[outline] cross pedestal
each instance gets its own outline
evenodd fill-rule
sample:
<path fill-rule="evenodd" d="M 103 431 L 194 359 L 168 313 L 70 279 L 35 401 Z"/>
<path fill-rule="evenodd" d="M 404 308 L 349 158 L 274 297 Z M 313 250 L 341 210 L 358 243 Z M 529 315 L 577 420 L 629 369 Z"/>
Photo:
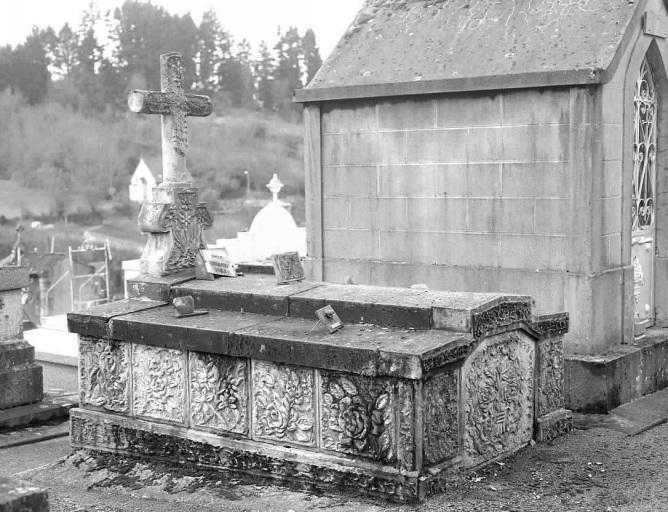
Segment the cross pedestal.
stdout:
<path fill-rule="evenodd" d="M 164 276 L 185 269 L 195 267 L 198 251 L 205 247 L 202 240 L 202 230 L 212 226 L 212 219 L 204 203 L 198 202 L 198 188 L 193 186 L 193 178 L 187 170 L 185 157 L 188 147 L 186 116 L 206 117 L 213 111 L 210 97 L 184 93 L 182 60 L 180 53 L 167 53 L 160 56 L 161 70 L 161 92 L 132 90 L 128 99 L 129 108 L 135 113 L 160 114 L 162 121 L 162 143 L 163 181 L 152 193 L 152 200 L 143 204 L 139 217 L 139 228 L 149 236 L 140 261 L 140 273 L 147 276 Z"/>

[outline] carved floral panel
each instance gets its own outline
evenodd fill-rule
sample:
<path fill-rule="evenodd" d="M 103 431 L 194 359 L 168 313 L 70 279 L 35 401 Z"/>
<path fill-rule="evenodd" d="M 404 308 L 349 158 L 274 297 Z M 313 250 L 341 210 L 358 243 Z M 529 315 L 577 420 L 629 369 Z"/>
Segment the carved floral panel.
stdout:
<path fill-rule="evenodd" d="M 564 371 L 563 348 L 563 341 L 561 337 L 553 337 L 539 342 L 539 377 L 538 375 L 539 389 L 537 395 L 538 410 L 536 415 L 541 416 L 555 410 L 563 408 L 564 404 Z"/>
<path fill-rule="evenodd" d="M 80 399 L 82 405 L 89 405 L 120 413 L 130 413 L 129 384 L 129 343 L 113 341 L 83 336 L 80 339 L 79 357 Z"/>
<path fill-rule="evenodd" d="M 388 379 L 375 379 L 340 373 L 322 371 L 321 410 L 322 447 L 327 449 L 371 458 L 388 462 L 396 461 L 395 434 L 395 407 L 392 384 Z"/>
<path fill-rule="evenodd" d="M 457 455 L 459 446 L 459 421 L 458 373 L 454 371 L 436 376 L 426 381 L 423 388 L 423 395 L 424 413 L 423 417 L 424 439 L 423 443 L 425 463 L 434 464 Z"/>
<path fill-rule="evenodd" d="M 301 445 L 315 446 L 314 370 L 290 365 L 276 364 L 262 361 L 252 361 L 253 391 L 253 431 L 255 437 L 279 441 L 285 441 Z"/>
<path fill-rule="evenodd" d="M 408 470 L 413 470 L 415 463 L 415 452 L 416 448 L 415 437 L 415 414 L 414 407 L 415 403 L 413 386 L 411 381 L 402 381 L 398 382 L 398 393 L 399 423 L 398 434 L 399 438 L 398 447 L 398 457 L 402 468 Z"/>
<path fill-rule="evenodd" d="M 190 415 L 191 425 L 242 434 L 247 434 L 247 365 L 246 360 L 237 358 L 190 352 L 189 357 L 190 385 Z"/>
<path fill-rule="evenodd" d="M 133 381 L 133 402 L 135 415 L 173 422 L 184 423 L 186 418 L 185 394 L 185 351 L 133 344 L 133 365 L 132 369 Z"/>
<path fill-rule="evenodd" d="M 517 448 L 530 441 L 533 430 L 533 388 L 535 344 L 523 335 L 513 334 L 504 336 L 497 336 L 483 341 L 476 351 L 465 364 L 462 370 L 462 380 L 464 387 L 465 414 L 464 445 L 467 454 L 472 458 L 474 463 L 490 459 Z"/>

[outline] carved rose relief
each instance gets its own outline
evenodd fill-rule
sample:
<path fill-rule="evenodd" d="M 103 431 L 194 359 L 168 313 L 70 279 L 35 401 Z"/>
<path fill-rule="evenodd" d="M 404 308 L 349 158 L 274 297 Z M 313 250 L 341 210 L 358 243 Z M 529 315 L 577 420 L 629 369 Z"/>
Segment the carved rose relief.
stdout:
<path fill-rule="evenodd" d="M 128 383 L 129 371 L 128 367 L 129 345 L 123 342 L 106 340 L 82 336 L 80 340 L 80 399 L 82 405 L 90 405 L 103 408 L 111 411 L 125 413 L 129 413 L 129 392 Z"/>
<path fill-rule="evenodd" d="M 185 368 L 183 351 L 135 344 L 133 348 L 133 380 L 134 412 L 138 415 L 164 420 L 182 423 L 185 421 Z"/>
<path fill-rule="evenodd" d="M 533 394 L 534 354 L 535 350 L 533 342 L 523 337 L 512 335 L 500 340 L 493 338 L 483 344 L 464 366 L 463 373 L 466 401 L 465 449 L 472 458 L 480 460 L 486 460 L 520 446 L 531 439 L 533 426 Z"/>
<path fill-rule="evenodd" d="M 540 366 L 539 383 L 540 387 L 538 395 L 538 408 L 537 415 L 541 416 L 555 410 L 562 408 L 564 404 L 564 376 L 563 343 L 562 338 L 552 338 L 539 342 L 539 348 Z"/>
<path fill-rule="evenodd" d="M 424 405 L 424 456 L 425 462 L 431 464 L 440 462 L 457 454 L 459 445 L 458 394 L 458 375 L 454 372 L 449 372 L 434 377 L 425 382 L 423 389 Z"/>
<path fill-rule="evenodd" d="M 363 455 L 388 462 L 396 459 L 394 436 L 394 402 L 391 381 L 374 379 L 322 371 L 322 396 L 321 400 L 322 416 L 322 439 L 324 448 L 347 453 Z"/>
<path fill-rule="evenodd" d="M 277 440 L 284 440 L 298 444 L 311 446 L 315 444 L 314 426 L 315 420 L 313 402 L 313 391 L 314 375 L 313 370 L 289 365 L 283 365 L 259 361 L 253 361 L 253 387 L 254 431 L 255 435 L 262 438 Z"/>
<path fill-rule="evenodd" d="M 190 409 L 191 421 L 194 425 L 243 434 L 247 432 L 246 420 L 247 416 L 247 389 L 246 362 L 242 359 L 191 352 L 189 356 L 190 384 Z"/>

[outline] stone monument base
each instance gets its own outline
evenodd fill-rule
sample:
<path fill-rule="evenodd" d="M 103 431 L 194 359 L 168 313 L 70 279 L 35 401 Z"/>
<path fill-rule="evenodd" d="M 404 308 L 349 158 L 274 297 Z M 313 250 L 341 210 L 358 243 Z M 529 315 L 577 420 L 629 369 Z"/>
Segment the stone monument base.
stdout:
<path fill-rule="evenodd" d="M 632 344 L 620 345 L 603 354 L 585 355 L 566 354 L 565 359 L 565 397 L 567 406 L 573 410 L 592 413 L 605 413 L 623 404 L 668 387 L 668 328 L 651 328 L 646 331 L 645 338 Z"/>
<path fill-rule="evenodd" d="M 79 355 L 81 407 L 71 413 L 72 446 L 114 452 L 241 472 L 310 489 L 354 489 L 400 501 L 418 501 L 442 489 L 448 469 L 477 467 L 505 457 L 533 440 L 546 441 L 571 430 L 571 413 L 563 408 L 563 369 L 562 336 L 569 326 L 567 314 L 532 317 L 530 297 L 508 295 L 454 293 L 303 282 L 277 286 L 275 278 L 261 275 L 205 281 L 152 281 L 144 286 L 128 286 L 145 291 L 142 299 L 131 299 L 68 315 L 69 329 L 80 334 Z M 162 299 L 189 296 L 209 314 L 177 319 L 174 308 Z M 333 334 L 316 322 L 315 311 L 330 304 L 346 326 Z"/>

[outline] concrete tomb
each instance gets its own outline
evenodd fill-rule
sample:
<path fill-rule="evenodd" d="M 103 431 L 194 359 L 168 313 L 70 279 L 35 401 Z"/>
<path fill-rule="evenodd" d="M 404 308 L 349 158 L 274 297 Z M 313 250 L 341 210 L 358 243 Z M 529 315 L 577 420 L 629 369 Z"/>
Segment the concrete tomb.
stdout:
<path fill-rule="evenodd" d="M 22 324 L 23 316 L 21 296 L 23 288 L 29 287 L 29 276 L 27 267 L 0 267 L 0 412 L 43 400 L 42 367 L 34 363 L 34 348 L 22 339 Z M 0 414 L 0 429 L 2 425 L 3 414 Z"/>
<path fill-rule="evenodd" d="M 152 234 L 140 262 L 141 275 L 128 283 L 128 299 L 68 315 L 68 328 L 80 336 L 79 362 L 81 407 L 71 412 L 71 440 L 74 447 L 133 455 L 242 473 L 308 489 L 357 490 L 405 501 L 415 501 L 442 490 L 448 469 L 477 467 L 512 453 L 532 441 L 544 442 L 571 430 L 571 413 L 563 407 L 563 336 L 568 330 L 568 314 L 533 315 L 531 298 L 525 295 L 441 292 L 395 288 L 345 285 L 301 280 L 279 285 L 275 276 L 222 277 L 214 280 L 195 280 L 194 264 L 202 247 L 201 230 L 211 223 L 205 206 L 197 203 L 197 189 L 187 179 L 184 142 L 175 154 L 165 149 L 166 177 L 140 215 L 140 225 Z M 173 147 L 181 140 L 170 132 L 191 101 L 179 87 L 182 70 L 178 53 L 161 57 L 165 96 L 150 109 L 138 108 L 136 98 L 158 93 L 132 93 L 130 103 L 136 111 L 157 111 L 163 115 L 163 145 Z M 316 312 L 330 305 L 344 326 L 317 323 Z M 209 312 L 203 315 L 177 315 L 174 304 L 182 310 Z M 176 181 L 168 168 L 176 159 L 180 177 Z M 185 118 L 177 128 L 185 134 Z"/>
<path fill-rule="evenodd" d="M 431 289 L 483 292 L 505 291 L 533 296 L 538 311 L 569 311 L 572 330 L 565 336 L 567 403 L 575 409 L 605 410 L 668 385 L 668 240 L 668 177 L 665 172 L 668 138 L 668 53 L 666 1 L 656 0 L 574 2 L 512 0 L 492 3 L 481 0 L 445 1 L 367 1 L 335 49 L 306 89 L 295 91 L 296 100 L 305 105 L 307 185 L 308 276 L 318 280 L 397 286 L 425 283 Z"/>

